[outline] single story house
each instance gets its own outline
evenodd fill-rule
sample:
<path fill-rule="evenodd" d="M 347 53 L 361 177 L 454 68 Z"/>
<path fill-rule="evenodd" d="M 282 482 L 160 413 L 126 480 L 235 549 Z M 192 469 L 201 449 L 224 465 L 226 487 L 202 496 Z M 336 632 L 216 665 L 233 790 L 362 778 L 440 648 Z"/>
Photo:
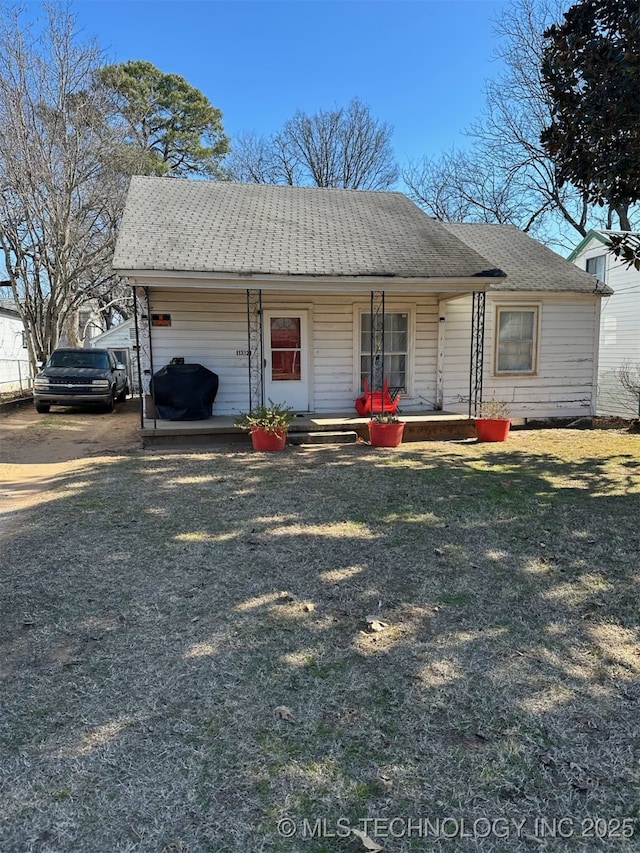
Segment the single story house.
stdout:
<path fill-rule="evenodd" d="M 591 230 L 568 257 L 575 265 L 593 275 L 601 282 L 609 285 L 613 292 L 602 300 L 597 391 L 597 414 L 633 418 L 639 417 L 638 399 L 626 392 L 619 379 L 619 370 L 628 364 L 634 370 L 640 370 L 640 271 L 627 265 L 616 256 L 608 246 L 608 237 L 613 234 L 618 235 L 620 231 Z"/>
<path fill-rule="evenodd" d="M 0 298 L 0 397 L 13 397 L 20 393 L 29 391 L 32 383 L 32 375 L 26 346 L 24 324 L 11 297 Z"/>
<path fill-rule="evenodd" d="M 601 298 L 611 291 L 588 274 L 512 226 L 485 224 L 444 224 L 429 217 L 401 193 L 233 183 L 135 176 L 131 181 L 113 262 L 114 270 L 131 283 L 138 306 L 138 334 L 146 392 L 151 374 L 175 359 L 203 365 L 218 374 L 220 384 L 212 415 L 234 415 L 269 399 L 288 404 L 298 412 L 355 413 L 354 402 L 366 383 L 380 387 L 383 374 L 392 393 L 400 394 L 402 413 L 444 411 L 475 414 L 485 396 L 507 401 L 513 418 L 577 417 L 594 413 Z"/>

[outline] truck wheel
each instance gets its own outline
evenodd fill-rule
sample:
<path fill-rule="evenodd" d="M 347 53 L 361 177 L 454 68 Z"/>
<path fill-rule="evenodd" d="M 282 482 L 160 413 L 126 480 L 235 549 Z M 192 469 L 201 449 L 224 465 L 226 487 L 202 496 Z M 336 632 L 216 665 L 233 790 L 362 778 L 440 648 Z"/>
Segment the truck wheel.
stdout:
<path fill-rule="evenodd" d="M 118 396 L 118 402 L 124 402 L 126 399 L 129 392 L 128 384 L 125 384 L 121 392 Z"/>
<path fill-rule="evenodd" d="M 44 414 L 51 412 L 50 411 L 50 406 L 51 405 L 47 404 L 38 403 L 37 405 L 36 403 L 36 409 L 37 413 Z"/>
<path fill-rule="evenodd" d="M 114 398 L 113 391 L 105 405 L 105 411 L 108 413 L 112 413 L 114 410 Z"/>

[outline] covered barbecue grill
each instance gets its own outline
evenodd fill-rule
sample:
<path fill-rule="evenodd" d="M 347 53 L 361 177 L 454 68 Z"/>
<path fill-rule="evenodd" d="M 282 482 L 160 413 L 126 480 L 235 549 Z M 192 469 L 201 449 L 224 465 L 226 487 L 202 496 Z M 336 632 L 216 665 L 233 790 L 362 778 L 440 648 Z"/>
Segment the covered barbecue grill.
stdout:
<path fill-rule="evenodd" d="M 199 364 L 168 364 L 153 375 L 150 388 L 157 412 L 160 418 L 177 421 L 206 419 L 212 415 L 212 409 L 218 389 L 218 375 Z"/>

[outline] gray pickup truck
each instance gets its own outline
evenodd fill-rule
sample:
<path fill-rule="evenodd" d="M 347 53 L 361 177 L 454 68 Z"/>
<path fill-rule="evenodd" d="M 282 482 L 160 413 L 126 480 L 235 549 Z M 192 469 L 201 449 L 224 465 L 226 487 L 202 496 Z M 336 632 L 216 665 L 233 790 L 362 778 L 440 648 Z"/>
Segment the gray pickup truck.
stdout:
<path fill-rule="evenodd" d="M 34 380 L 34 401 L 37 412 L 48 413 L 52 405 L 67 406 L 100 406 L 109 411 L 113 411 L 115 402 L 124 401 L 129 391 L 127 374 L 125 366 L 117 361 L 113 353 L 105 349 L 82 349 L 62 348 L 54 351 Z"/>

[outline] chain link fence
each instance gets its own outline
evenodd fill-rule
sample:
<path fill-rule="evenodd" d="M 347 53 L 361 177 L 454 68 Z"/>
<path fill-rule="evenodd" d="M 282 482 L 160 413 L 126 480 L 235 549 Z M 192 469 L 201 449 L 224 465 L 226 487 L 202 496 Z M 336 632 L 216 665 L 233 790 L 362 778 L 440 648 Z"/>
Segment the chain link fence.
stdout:
<path fill-rule="evenodd" d="M 0 359 L 0 400 L 5 400 L 27 395 L 31 392 L 33 383 L 33 378 L 29 361 L 26 359 Z"/>

